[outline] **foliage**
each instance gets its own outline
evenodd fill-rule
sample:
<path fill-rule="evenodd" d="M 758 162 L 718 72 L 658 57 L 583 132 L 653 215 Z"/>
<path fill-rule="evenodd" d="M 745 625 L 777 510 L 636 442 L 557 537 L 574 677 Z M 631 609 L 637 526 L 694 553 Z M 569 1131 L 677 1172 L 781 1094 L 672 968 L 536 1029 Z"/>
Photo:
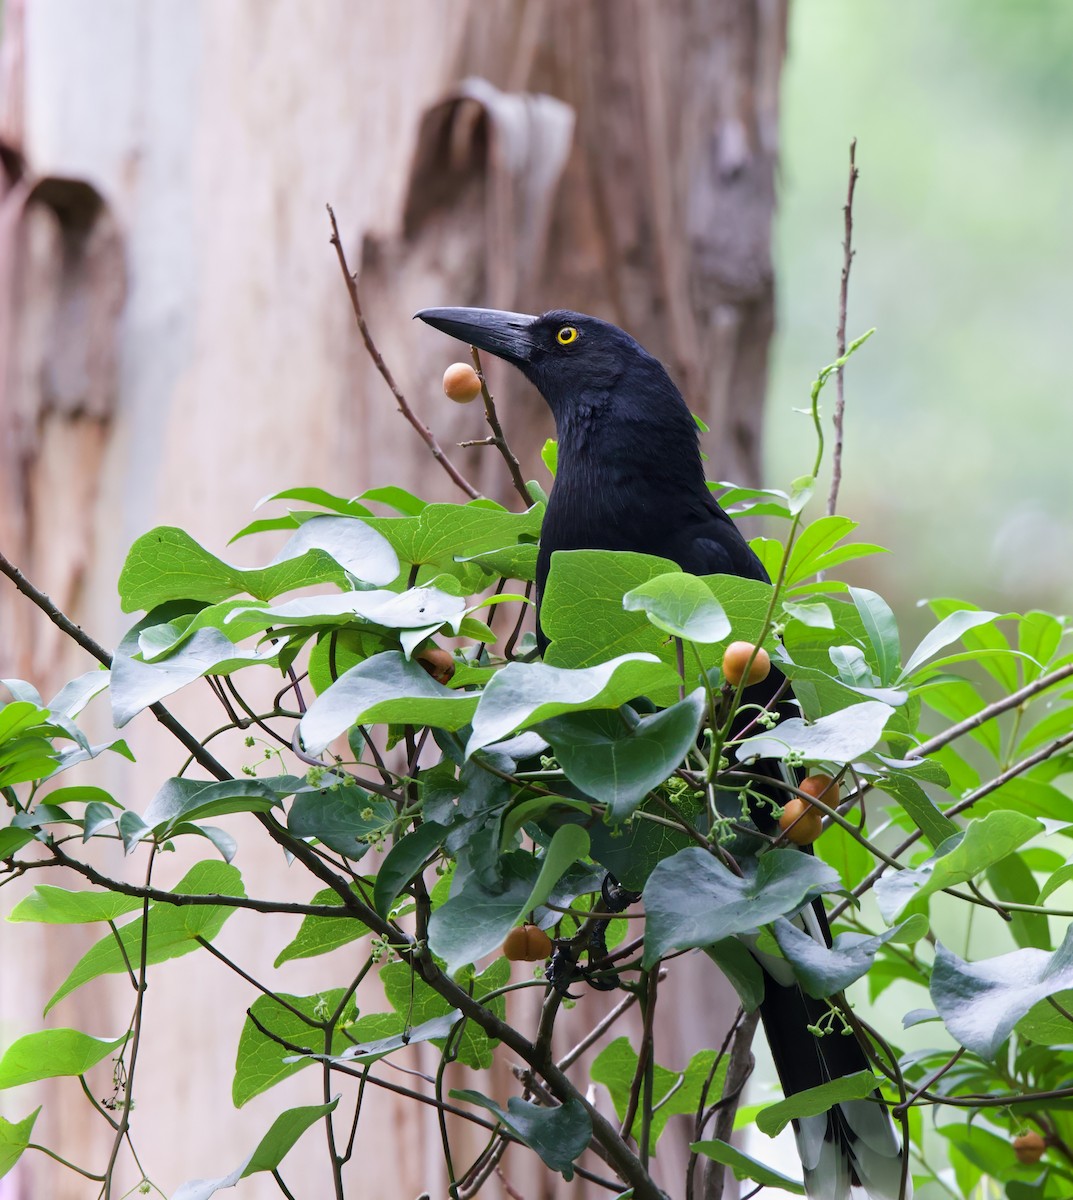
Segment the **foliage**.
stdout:
<path fill-rule="evenodd" d="M 885 1098 L 911 1138 L 914 1176 L 966 1197 L 1000 1182 L 1011 1196 L 1060 1199 L 1073 1190 L 1070 1059 L 1073 977 L 1066 856 L 1048 843 L 1073 829 L 1073 801 L 1063 785 L 1073 743 L 1073 664 L 1063 619 L 1043 612 L 996 614 L 956 600 L 932 600 L 935 627 L 907 652 L 893 611 L 878 594 L 837 580 L 834 569 L 880 548 L 852 539 L 854 522 L 830 515 L 804 520 L 816 468 L 787 493 L 734 489 L 723 501 L 783 519 L 785 536 L 756 542 L 775 584 L 690 575 L 665 560 L 590 550 L 556 555 L 542 605 L 550 649 L 540 663 L 517 631 L 528 610 L 542 503 L 518 514 L 487 500 L 435 505 L 392 487 L 347 500 L 307 487 L 279 495 L 296 506 L 241 532 L 289 531 L 287 546 L 260 569 L 235 569 L 179 529 L 151 530 L 133 545 L 119 581 L 124 610 L 143 611 L 104 669 L 79 677 L 46 705 L 30 684 L 11 680 L 0 716 L 0 884 L 55 866 L 78 871 L 92 886 L 75 891 L 41 883 L 8 914 L 14 922 L 101 924 L 103 934 L 57 987 L 48 1009 L 106 972 L 128 976 L 134 993 L 129 1026 L 118 1038 L 49 1025 L 14 1038 L 0 1059 L 0 1089 L 52 1076 L 83 1077 L 112 1055 L 116 1092 L 97 1112 L 111 1126 L 114 1148 L 103 1170 L 73 1166 L 110 1193 L 117 1152 L 130 1140 L 137 1043 L 152 1033 L 147 971 L 180 954 L 214 953 L 222 970 L 242 970 L 212 944 L 227 920 L 298 911 L 304 920 L 275 963 L 349 949 L 324 963 L 316 992 L 291 996 L 257 980 L 237 1050 L 233 1095 L 238 1106 L 309 1066 L 310 1105 L 281 1113 L 254 1152 L 226 1177 L 189 1181 L 176 1195 L 203 1198 L 257 1170 L 282 1178 L 283 1157 L 310 1126 L 323 1122 L 339 1195 L 355 1145 L 344 1133 L 381 1078 L 380 1064 L 422 1041 L 472 1071 L 488 1066 L 500 1042 L 525 1065 L 516 1095 L 489 1097 L 473 1086 L 445 1094 L 442 1067 L 423 1097 L 491 1135 L 476 1162 L 459 1165 L 440 1123 L 453 1195 L 474 1195 L 507 1141 L 530 1147 L 554 1173 L 617 1178 L 639 1198 L 658 1195 L 649 1167 L 668 1122 L 690 1120 L 696 1161 L 777 1187 L 780 1173 L 710 1134 L 736 1043 L 704 1050 L 680 1071 L 660 1064 L 650 1031 L 663 959 L 701 947 L 727 972 L 747 1010 L 756 1006 L 761 973 L 735 936 L 756 933 L 767 953 L 784 956 L 840 1029 L 847 987 L 859 1014 L 893 983 L 904 1026 L 866 1022 Z M 842 782 L 814 856 L 749 826 L 749 784 L 729 769 L 732 718 L 744 695 L 721 678 L 722 649 L 733 639 L 764 645 L 793 685 L 803 716 L 756 710 L 738 752 L 816 768 Z M 597 1054 L 590 1078 L 608 1088 L 625 1137 L 586 1099 L 588 1080 L 572 1054 L 556 1067 L 548 1047 L 564 994 L 537 977 L 513 981 L 500 943 L 523 920 L 552 932 L 551 972 L 586 1001 L 586 981 L 620 986 L 645 1009 L 645 1040 L 614 1039 Z M 140 812 L 103 789 L 58 778 L 101 752 L 128 753 L 122 741 L 92 746 L 74 721 L 83 706 L 106 689 L 117 728 L 151 708 L 189 755 Z M 215 757 L 210 733 L 182 728 L 159 702 L 183 687 L 209 689 L 228 727 L 274 749 L 256 766 Z M 308 904 L 247 898 L 239 865 L 246 843 L 267 836 L 308 875 Z M 876 1086 L 865 1073 L 767 1107 L 755 1120 L 764 1133 Z M 815 896 L 834 896 L 832 949 L 816 945 L 787 919 Z M 611 913 L 600 888 L 608 871 L 644 896 L 627 910 L 622 944 L 608 952 Z M 204 839 L 206 855 L 170 890 L 155 883 L 158 862 L 184 839 Z M 145 864 L 141 886 L 90 865 L 83 846 L 92 840 Z M 0 1173 L 30 1147 L 34 1113 L 0 1124 Z M 533 987 L 547 991 L 538 1029 L 513 1026 L 507 993 Z M 1047 1138 L 1044 1160 L 1027 1168 L 1013 1155 L 1012 1137 L 1030 1126 Z M 423 657 L 432 645 L 451 646 L 453 675 L 435 679 Z M 378 972 L 383 1006 L 367 1010 L 357 988 Z M 267 706 L 252 702 L 264 676 L 277 694 Z"/>

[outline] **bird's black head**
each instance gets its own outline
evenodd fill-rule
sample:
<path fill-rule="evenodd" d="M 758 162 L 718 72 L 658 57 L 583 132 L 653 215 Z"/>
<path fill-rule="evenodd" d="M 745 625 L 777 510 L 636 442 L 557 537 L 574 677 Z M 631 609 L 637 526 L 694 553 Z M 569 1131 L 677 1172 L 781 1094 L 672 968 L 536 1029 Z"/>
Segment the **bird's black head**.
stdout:
<path fill-rule="evenodd" d="M 661 364 L 624 331 L 602 320 L 568 310 L 552 310 L 540 316 L 475 308 L 436 308 L 423 310 L 415 315 L 435 328 L 512 363 L 535 385 L 551 408 L 558 424 L 568 419 L 574 406 L 583 399 L 591 402 L 618 395 L 650 396 L 654 402 L 668 393 L 685 407 Z"/>

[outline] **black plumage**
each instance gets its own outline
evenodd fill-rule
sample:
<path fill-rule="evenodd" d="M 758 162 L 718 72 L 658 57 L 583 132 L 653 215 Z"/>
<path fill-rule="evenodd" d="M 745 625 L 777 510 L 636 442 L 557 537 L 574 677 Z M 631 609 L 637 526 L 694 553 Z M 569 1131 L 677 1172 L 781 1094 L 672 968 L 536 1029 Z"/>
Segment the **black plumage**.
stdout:
<path fill-rule="evenodd" d="M 542 529 L 537 572 L 538 602 L 555 551 L 575 549 L 627 550 L 665 557 L 693 574 L 727 574 L 768 581 L 762 564 L 706 486 L 696 423 L 664 366 L 623 330 L 592 317 L 557 309 L 539 316 L 479 309 L 427 309 L 417 315 L 432 326 L 514 364 L 535 386 L 553 411 L 558 441 L 558 470 Z M 839 1200 L 861 1187 L 876 1200 L 895 1200 L 901 1189 L 901 1147 L 887 1114 L 875 1103 L 859 1101 L 834 1107 L 827 1115 L 795 1123 L 809 1197 Z M 827 1011 L 825 1005 L 804 995 L 785 960 L 757 953 L 766 974 L 761 1014 L 782 1086 L 788 1095 L 869 1067 L 863 1049 L 855 1038 L 815 1037 L 805 1028 Z M 830 945 L 831 937 L 822 906 L 818 901 L 798 918 L 814 937 Z M 768 704 L 783 681 L 774 669 L 766 681 L 746 693 L 749 702 Z M 776 779 L 784 769 L 775 761 L 749 766 Z M 759 810 L 757 824 L 771 826 L 771 818 Z M 772 796 L 781 803 L 787 793 L 772 788 Z"/>

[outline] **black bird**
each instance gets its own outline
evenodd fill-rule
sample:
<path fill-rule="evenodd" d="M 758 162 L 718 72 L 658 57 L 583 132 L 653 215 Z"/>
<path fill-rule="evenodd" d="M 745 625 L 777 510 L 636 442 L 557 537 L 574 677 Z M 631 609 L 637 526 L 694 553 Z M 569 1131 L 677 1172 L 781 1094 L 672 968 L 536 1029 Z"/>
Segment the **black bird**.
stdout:
<path fill-rule="evenodd" d="M 727 574 L 768 581 L 763 565 L 706 486 L 697 428 L 684 400 L 661 363 L 621 329 L 593 317 L 558 309 L 539 316 L 474 308 L 425 309 L 416 316 L 437 329 L 512 363 L 534 384 L 553 412 L 558 440 L 558 467 L 541 534 L 537 571 L 538 605 L 554 551 L 574 549 L 628 550 L 666 557 L 693 574 Z M 902 1149 L 888 1114 L 881 1106 L 865 1099 L 836 1106 L 825 1115 L 794 1122 L 808 1196 L 820 1200 L 848 1200 L 855 1188 L 876 1200 L 896 1200 L 901 1194 Z M 818 1039 L 808 1030 L 828 1009 L 798 988 L 786 960 L 759 954 L 766 975 L 761 1015 L 783 1090 L 789 1095 L 870 1067 L 858 1040 L 832 1034 Z M 799 919 L 813 937 L 832 944 L 824 907 L 818 900 Z M 766 682 L 748 690 L 747 702 L 769 704 L 783 680 L 774 669 Z M 783 768 L 771 761 L 750 767 L 777 777 Z M 757 824 L 772 820 L 757 812 Z M 781 803 L 787 793 L 772 791 Z"/>

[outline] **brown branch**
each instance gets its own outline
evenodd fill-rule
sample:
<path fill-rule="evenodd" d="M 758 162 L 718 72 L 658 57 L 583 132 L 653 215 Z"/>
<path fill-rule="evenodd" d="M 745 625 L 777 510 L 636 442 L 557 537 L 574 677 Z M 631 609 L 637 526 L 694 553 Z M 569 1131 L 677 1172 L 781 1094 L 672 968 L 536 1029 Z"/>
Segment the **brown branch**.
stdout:
<path fill-rule="evenodd" d="M 738 1101 L 756 1064 L 750 1048 L 759 1022 L 759 1008 L 744 1017 L 738 1027 L 730 1053 L 718 1118 L 713 1130 L 713 1136 L 724 1141 L 730 1141 L 733 1130 Z M 703 1194 L 704 1200 L 722 1200 L 728 1171 L 712 1160 L 704 1163 Z"/>
<path fill-rule="evenodd" d="M 492 396 L 489 391 L 477 347 L 470 346 L 474 368 L 480 381 L 486 418 L 493 435 L 490 443 L 495 445 L 506 463 L 516 490 L 527 507 L 533 505 L 534 499 L 524 478 L 517 458 L 507 443 L 498 419 Z"/>
<path fill-rule="evenodd" d="M 911 757 L 921 758 L 941 748 L 966 732 L 970 732 L 987 721 L 1019 705 L 1044 690 L 1073 676 L 1073 662 L 1037 679 L 1005 697 L 988 705 L 976 713 L 935 736 L 909 752 Z"/>
<path fill-rule="evenodd" d="M 471 498 L 478 498 L 480 494 L 448 459 L 431 431 L 414 413 L 382 357 L 373 340 L 364 317 L 357 288 L 357 277 L 349 269 L 334 212 L 330 204 L 326 206 L 332 229 L 330 243 L 334 246 L 350 299 L 358 329 L 368 354 L 394 396 L 398 409 L 426 444 L 433 456 L 457 486 Z"/>
<path fill-rule="evenodd" d="M 847 350 L 846 334 L 848 291 L 851 264 L 856 252 L 852 248 L 853 210 L 854 190 L 859 173 L 855 163 L 856 138 L 851 141 L 849 154 L 850 166 L 846 203 L 843 208 L 844 221 L 843 262 L 840 285 L 837 336 L 838 358 L 844 358 Z M 832 476 L 826 511 L 829 516 L 835 514 L 842 473 L 844 402 L 844 365 L 836 372 L 836 402 L 833 422 L 835 435 L 832 464 Z"/>
<path fill-rule="evenodd" d="M 348 916 L 345 909 L 335 906 L 304 904 L 211 893 L 179 893 L 141 886 L 106 876 L 87 864 L 68 856 L 54 842 L 48 848 L 59 864 L 73 870 L 92 883 L 108 891 L 178 907 L 199 905 L 243 909 L 264 913 L 323 917 L 327 918 Z M 47 869 L 53 865 L 48 859 L 17 864 L 24 870 Z"/>

